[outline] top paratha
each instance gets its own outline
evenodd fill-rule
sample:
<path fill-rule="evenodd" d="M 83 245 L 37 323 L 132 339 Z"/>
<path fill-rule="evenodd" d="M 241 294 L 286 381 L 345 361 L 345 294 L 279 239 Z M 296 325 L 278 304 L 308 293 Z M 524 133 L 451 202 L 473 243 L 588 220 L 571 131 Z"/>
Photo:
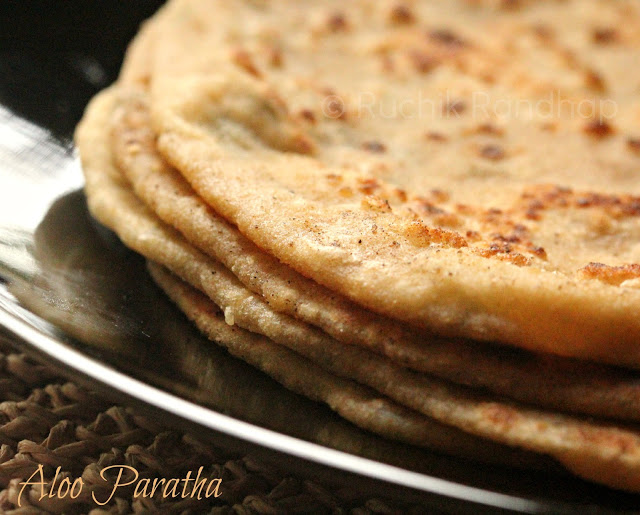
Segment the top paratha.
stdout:
<path fill-rule="evenodd" d="M 113 91 L 114 115 L 103 130 L 111 129 L 113 159 L 137 196 L 162 220 L 179 231 L 190 244 L 224 264 L 246 288 L 258 294 L 271 309 L 322 329 L 338 341 L 366 347 L 403 366 L 475 388 L 483 388 L 498 394 L 532 404 L 569 412 L 640 421 L 640 385 L 636 374 L 611 367 L 471 341 L 449 340 L 408 331 L 406 325 L 361 309 L 332 292 L 305 278 L 254 245 L 207 206 L 176 171 L 167 166 L 155 151 L 155 136 L 148 126 L 148 107 L 145 93 L 121 86 Z M 308 346 L 314 336 L 304 333 L 297 338 Z M 279 318 L 280 331 L 287 331 L 285 319 Z M 322 347 L 332 347 L 330 340 L 323 340 Z M 350 361 L 348 349 L 342 358 Z"/>
<path fill-rule="evenodd" d="M 428 2 L 394 5 L 367 2 L 304 4 L 288 1 L 272 2 L 176 0 L 161 19 L 163 35 L 156 43 L 151 79 L 151 108 L 160 151 L 184 175 L 201 197 L 262 248 L 305 275 L 375 311 L 445 334 L 506 342 L 531 349 L 634 366 L 640 366 L 640 217 L 640 193 L 637 120 L 640 116 L 638 50 L 639 11 L 633 2 L 537 2 L 509 12 L 495 12 L 481 2 Z M 624 26 L 603 43 L 602 26 L 613 27 L 624 18 Z"/>

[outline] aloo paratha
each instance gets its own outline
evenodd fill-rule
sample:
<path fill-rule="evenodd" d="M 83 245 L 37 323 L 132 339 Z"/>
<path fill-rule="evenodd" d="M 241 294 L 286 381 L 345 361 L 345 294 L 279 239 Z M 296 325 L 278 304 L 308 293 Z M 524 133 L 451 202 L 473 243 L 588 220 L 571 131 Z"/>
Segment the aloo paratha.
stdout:
<path fill-rule="evenodd" d="M 298 339 L 294 332 L 278 334 L 283 342 L 296 348 L 334 374 L 338 372 L 346 378 L 352 378 L 371 386 L 428 416 L 419 419 L 426 424 L 431 417 L 437 422 L 495 441 L 551 455 L 580 476 L 618 488 L 636 491 L 640 489 L 640 434 L 633 430 L 607 423 L 596 423 L 508 403 L 422 375 L 402 369 L 358 347 L 343 345 L 341 350 L 332 347 L 328 340 L 313 342 Z M 271 317 L 266 305 L 246 292 L 232 275 L 181 240 L 181 236 L 162 224 L 135 198 L 112 164 L 106 127 L 109 114 L 113 108 L 112 96 L 108 90 L 93 100 L 76 136 L 87 180 L 86 187 L 90 209 L 104 223 L 114 229 L 126 244 L 138 251 L 169 266 L 183 278 L 203 289 L 221 305 L 227 323 L 232 323 L 236 317 L 261 329 L 270 327 L 262 319 Z M 388 435 L 415 435 L 413 429 L 395 425 Z M 295 374 L 284 372 L 281 380 L 298 381 Z M 295 324 L 281 325 L 280 330 L 291 329 Z M 222 276 L 211 283 L 207 275 Z M 201 262 L 207 262 L 207 271 L 203 272 Z M 216 284 L 216 289 L 207 288 L 207 284 Z M 404 416 L 399 418 L 403 423 L 410 418 Z M 380 430 L 390 427 L 381 422 Z M 354 409 L 359 413 L 357 402 Z"/>
<path fill-rule="evenodd" d="M 637 173 L 638 66 L 638 38 L 631 28 L 619 31 L 614 52 L 594 35 L 594 27 L 623 20 L 626 27 L 637 27 L 640 16 L 633 2 L 535 2 L 505 13 L 465 2 L 425 2 L 413 4 L 404 18 L 384 4 L 328 2 L 303 8 L 297 2 L 216 2 L 177 0 L 170 7 L 153 60 L 151 112 L 160 150 L 208 204 L 259 246 L 299 272 L 374 311 L 446 335 L 504 342 L 535 350 L 632 366 L 640 366 L 640 271 L 640 190 Z M 550 108 L 538 105 L 551 93 Z M 523 104 L 534 109 L 524 114 L 516 109 Z M 615 106 L 616 113 L 604 113 L 607 105 Z M 593 107 L 586 115 L 579 107 Z"/>
<path fill-rule="evenodd" d="M 145 92 L 119 87 L 112 130 L 113 151 L 116 162 L 136 193 L 159 218 L 179 230 L 191 244 L 219 260 L 248 288 L 263 298 L 271 308 L 321 328 L 339 341 L 367 347 L 404 366 L 470 386 L 484 388 L 510 398 L 563 411 L 634 420 L 640 419 L 640 384 L 636 374 L 606 367 L 464 341 L 450 341 L 408 330 L 399 323 L 369 313 L 302 276 L 259 249 L 213 211 L 198 197 L 180 175 L 163 161 L 155 149 L 155 137 L 148 124 L 148 109 Z"/>

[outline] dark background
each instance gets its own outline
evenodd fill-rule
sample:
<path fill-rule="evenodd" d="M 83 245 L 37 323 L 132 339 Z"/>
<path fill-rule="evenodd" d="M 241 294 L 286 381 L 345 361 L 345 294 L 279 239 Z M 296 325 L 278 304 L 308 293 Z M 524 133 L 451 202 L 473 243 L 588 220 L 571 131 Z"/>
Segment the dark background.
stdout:
<path fill-rule="evenodd" d="M 164 0 L 0 0 L 0 102 L 17 114 L 47 128 L 56 136 L 62 139 L 69 138 L 88 101 L 95 93 L 115 80 L 127 45 L 137 31 L 141 22 L 153 14 Z"/>

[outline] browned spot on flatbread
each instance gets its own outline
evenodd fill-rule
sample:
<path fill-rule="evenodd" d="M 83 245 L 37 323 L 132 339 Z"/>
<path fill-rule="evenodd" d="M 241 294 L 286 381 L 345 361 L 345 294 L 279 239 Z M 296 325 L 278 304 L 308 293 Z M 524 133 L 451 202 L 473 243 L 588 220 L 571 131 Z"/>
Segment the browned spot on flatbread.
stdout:
<path fill-rule="evenodd" d="M 232 58 L 233 62 L 238 66 L 244 70 L 251 75 L 257 78 L 261 78 L 262 74 L 256 66 L 253 61 L 251 54 L 246 50 L 240 48 L 233 51 Z"/>
<path fill-rule="evenodd" d="M 496 403 L 491 403 L 482 407 L 482 416 L 501 428 L 501 431 L 506 432 L 518 422 L 520 417 L 513 409 Z"/>
<path fill-rule="evenodd" d="M 543 212 L 548 209 L 571 208 L 577 209 L 598 208 L 616 218 L 635 216 L 640 216 L 640 196 L 621 194 L 607 194 L 595 192 L 577 192 L 565 187 L 554 185 L 538 185 L 527 189 L 522 193 L 518 208 L 527 213 L 529 219 L 540 219 Z"/>
<path fill-rule="evenodd" d="M 315 150 L 315 146 L 312 140 L 306 135 L 302 133 L 294 134 L 290 139 L 290 145 L 289 150 L 295 152 L 302 154 L 313 154 Z"/>
<path fill-rule="evenodd" d="M 435 131 L 431 131 L 427 133 L 426 132 L 425 137 L 429 140 L 439 142 L 444 142 L 448 141 L 448 137 L 443 134 Z"/>
<path fill-rule="evenodd" d="M 493 144 L 489 144 L 481 147 L 479 151 L 480 156 L 486 159 L 493 161 L 498 161 L 503 159 L 506 155 L 504 150 L 501 146 Z"/>
<path fill-rule="evenodd" d="M 639 155 L 640 155 L 640 138 L 635 138 L 631 137 L 627 139 L 627 146 L 629 150 Z"/>
<path fill-rule="evenodd" d="M 271 45 L 267 51 L 268 57 L 268 61 L 271 66 L 275 68 L 281 68 L 284 64 L 284 59 L 282 50 L 279 46 Z"/>
<path fill-rule="evenodd" d="M 579 270 L 580 277 L 587 279 L 596 279 L 611 285 L 619 285 L 625 281 L 640 278 L 640 264 L 628 264 L 617 266 L 611 266 L 601 263 L 592 262 Z"/>
<path fill-rule="evenodd" d="M 415 70 L 420 73 L 427 73 L 434 69 L 434 68 L 438 66 L 439 62 L 437 58 L 421 49 L 413 49 L 408 52 L 408 56 Z"/>
<path fill-rule="evenodd" d="M 457 50 L 468 46 L 468 43 L 449 29 L 436 29 L 428 32 L 428 37 L 430 40 L 451 50 Z"/>
<path fill-rule="evenodd" d="M 587 68 L 584 72 L 585 76 L 585 85 L 591 90 L 601 94 L 607 92 L 607 86 L 604 77 L 599 73 L 592 69 Z"/>
<path fill-rule="evenodd" d="M 363 142 L 362 146 L 364 150 L 374 153 L 383 153 L 387 151 L 386 146 L 382 143 L 378 141 L 374 140 Z"/>
<path fill-rule="evenodd" d="M 391 208 L 388 200 L 386 200 L 374 195 L 367 195 L 361 202 L 361 207 L 368 211 L 391 213 Z"/>
<path fill-rule="evenodd" d="M 373 177 L 369 177 L 367 178 L 360 178 L 357 180 L 358 184 L 358 190 L 362 193 L 366 195 L 371 195 L 376 191 L 381 188 L 381 184 L 379 180 Z"/>
<path fill-rule="evenodd" d="M 504 129 L 494 124 L 487 122 L 488 123 L 483 123 L 466 131 L 465 130 L 465 135 L 477 134 L 481 134 L 493 136 L 500 137 L 504 135 Z"/>
<path fill-rule="evenodd" d="M 309 109 L 303 109 L 299 111 L 299 116 L 303 119 L 310 123 L 314 124 L 316 123 L 316 119 L 315 115 L 313 111 Z"/>
<path fill-rule="evenodd" d="M 466 109 L 466 103 L 462 100 L 454 100 L 443 105 L 443 113 L 445 116 L 450 115 L 454 116 L 458 116 L 464 113 Z"/>
<path fill-rule="evenodd" d="M 327 26 L 331 32 L 339 32 L 346 31 L 349 25 L 346 16 L 343 12 L 335 12 L 330 15 L 327 21 Z"/>
<path fill-rule="evenodd" d="M 531 259 L 518 252 L 514 251 L 510 243 L 493 243 L 487 248 L 481 248 L 479 247 L 473 248 L 473 252 L 478 255 L 485 258 L 496 258 L 502 261 L 506 261 L 518 266 L 527 266 L 531 264 Z"/>
<path fill-rule="evenodd" d="M 415 22 L 415 16 L 412 10 L 406 4 L 400 3 L 392 7 L 389 13 L 389 20 L 394 24 L 400 25 L 404 25 L 411 24 Z"/>
<path fill-rule="evenodd" d="M 618 39 L 618 34 L 615 28 L 606 27 L 595 28 L 592 34 L 592 38 L 593 42 L 601 45 L 615 43 Z"/>
<path fill-rule="evenodd" d="M 604 120 L 598 119 L 587 123 L 583 129 L 586 134 L 596 139 L 603 139 L 609 137 L 613 135 L 615 131 L 611 124 Z"/>
<path fill-rule="evenodd" d="M 432 244 L 436 244 L 445 247 L 460 248 L 468 246 L 467 240 L 457 232 L 435 227 L 430 227 L 419 221 L 413 221 L 406 226 L 404 230 L 404 234 L 410 242 L 417 246 L 428 246 Z"/>
<path fill-rule="evenodd" d="M 325 114 L 331 119 L 344 121 L 347 117 L 346 107 L 342 99 L 334 94 L 330 94 L 327 98 L 324 107 Z"/>

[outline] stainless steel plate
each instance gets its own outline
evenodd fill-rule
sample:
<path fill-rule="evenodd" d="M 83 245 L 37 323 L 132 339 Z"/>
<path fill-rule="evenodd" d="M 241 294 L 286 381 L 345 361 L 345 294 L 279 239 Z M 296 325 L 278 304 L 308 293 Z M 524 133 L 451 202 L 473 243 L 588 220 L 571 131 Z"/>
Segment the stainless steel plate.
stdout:
<path fill-rule="evenodd" d="M 71 43 L 63 48 L 37 43 L 39 35 L 26 30 L 3 40 L 9 47 L 0 50 L 0 315 L 0 324 L 16 344 L 39 360 L 56 366 L 61 372 L 121 402 L 132 404 L 182 429 L 188 430 L 228 449 L 251 453 L 302 474 L 311 475 L 378 495 L 395 497 L 448 511 L 509 510 L 524 512 L 620 512 L 639 506 L 640 499 L 549 472 L 526 473 L 493 468 L 400 445 L 369 435 L 346 423 L 327 408 L 293 394 L 198 335 L 148 279 L 141 259 L 124 248 L 111 233 L 94 222 L 87 212 L 82 191 L 82 175 L 70 141 L 70 133 L 89 97 L 114 77 L 124 47 L 140 18 L 150 13 L 154 3 L 113 3 L 109 26 L 130 27 L 115 36 L 111 46 L 99 45 L 91 31 L 74 34 L 67 18 L 51 15 L 52 30 L 69 31 Z M 106 13 L 84 7 L 87 14 L 102 22 Z"/>

